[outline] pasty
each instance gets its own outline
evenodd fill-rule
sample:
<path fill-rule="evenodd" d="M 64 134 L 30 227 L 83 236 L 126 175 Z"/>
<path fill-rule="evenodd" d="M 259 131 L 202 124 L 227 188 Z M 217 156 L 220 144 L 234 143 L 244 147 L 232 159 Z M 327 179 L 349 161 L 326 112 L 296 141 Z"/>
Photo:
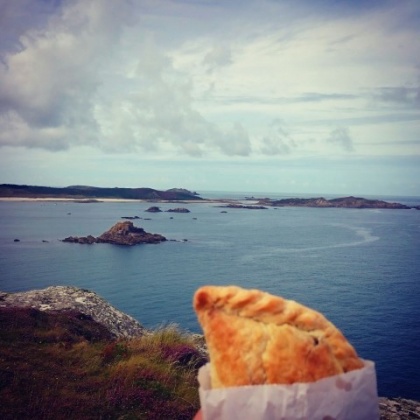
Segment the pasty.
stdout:
<path fill-rule="evenodd" d="M 352 346 L 338 329 L 321 314 L 294 301 L 285 299 L 257 290 L 248 290 L 233 286 L 222 287 L 218 286 L 204 286 L 197 290 L 194 296 L 194 307 L 203 330 L 210 357 L 210 374 L 213 388 L 263 384 L 291 384 L 297 382 L 313 382 L 322 378 L 346 372 L 363 367 L 363 363 Z"/>

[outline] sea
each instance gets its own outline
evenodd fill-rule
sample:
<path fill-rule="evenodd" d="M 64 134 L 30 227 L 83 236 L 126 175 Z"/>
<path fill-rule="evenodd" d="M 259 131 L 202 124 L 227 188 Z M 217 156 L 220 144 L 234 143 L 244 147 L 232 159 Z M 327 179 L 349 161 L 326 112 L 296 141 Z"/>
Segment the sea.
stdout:
<path fill-rule="evenodd" d="M 184 331 L 201 332 L 192 305 L 192 298 L 196 289 L 204 284 L 223 285 L 237 285 L 247 288 L 256 288 L 297 301 L 321 312 L 339 328 L 354 346 L 361 357 L 375 362 L 379 396 L 420 399 L 420 210 L 407 210 L 279 207 L 256 210 L 223 208 L 219 202 L 176 203 L 120 202 L 79 203 L 67 201 L 6 202 L 0 201 L 0 291 L 16 292 L 56 285 L 70 285 L 94 291 L 122 311 L 134 317 L 148 329 L 176 322 Z M 84 245 L 61 242 L 67 236 L 99 236 L 124 217 L 137 217 L 133 224 L 149 232 L 163 234 L 169 241 L 159 244 L 128 247 L 105 244 Z M 299 195 L 217 192 L 202 192 L 202 198 L 232 198 L 253 205 L 252 197 L 284 198 Z M 420 197 L 367 197 L 399 202 L 411 206 L 420 205 Z M 175 206 L 188 208 L 191 213 L 169 213 Z M 153 205 L 159 206 L 163 212 L 154 214 L 144 211 Z"/>

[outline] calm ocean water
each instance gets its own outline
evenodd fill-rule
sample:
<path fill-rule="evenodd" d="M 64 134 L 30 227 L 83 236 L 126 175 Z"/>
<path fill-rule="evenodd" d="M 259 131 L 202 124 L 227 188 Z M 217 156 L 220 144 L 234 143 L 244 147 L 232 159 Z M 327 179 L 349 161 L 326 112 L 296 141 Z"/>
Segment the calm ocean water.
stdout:
<path fill-rule="evenodd" d="M 102 203 L 82 204 L 67 202 L 0 202 L 0 290 L 12 292 L 57 285 L 72 285 L 94 290 L 121 310 L 133 316 L 148 328 L 174 321 L 186 329 L 198 332 L 199 328 L 191 304 L 194 291 L 202 284 L 235 284 L 250 288 L 257 288 L 298 301 L 322 312 L 343 331 L 362 357 L 375 361 L 377 369 L 379 394 L 383 396 L 401 396 L 420 400 L 420 250 L 420 210 L 380 210 L 285 208 L 262 210 L 222 209 L 215 203 L 179 204 L 158 204 L 162 210 L 182 206 L 192 210 L 189 214 L 166 213 L 151 214 L 143 212 L 153 203 Z M 59 240 L 69 236 L 100 235 L 124 216 L 137 216 L 152 220 L 135 220 L 135 225 L 175 240 L 157 245 L 122 247 L 105 244 L 85 245 L 63 243 Z M 420 198 L 406 197 L 386 198 L 411 205 L 420 204 Z"/>

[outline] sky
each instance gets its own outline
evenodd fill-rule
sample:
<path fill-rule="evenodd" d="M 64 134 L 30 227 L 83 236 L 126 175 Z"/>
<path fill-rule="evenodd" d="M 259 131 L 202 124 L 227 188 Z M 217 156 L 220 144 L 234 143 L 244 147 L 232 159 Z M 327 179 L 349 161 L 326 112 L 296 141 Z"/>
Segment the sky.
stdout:
<path fill-rule="evenodd" d="M 420 196 L 420 0 L 414 0 L 81 0 L 0 0 L 0 183 L 59 186 L 80 185 L 115 187 L 185 188 L 197 191 L 224 191 L 410 196 Z"/>

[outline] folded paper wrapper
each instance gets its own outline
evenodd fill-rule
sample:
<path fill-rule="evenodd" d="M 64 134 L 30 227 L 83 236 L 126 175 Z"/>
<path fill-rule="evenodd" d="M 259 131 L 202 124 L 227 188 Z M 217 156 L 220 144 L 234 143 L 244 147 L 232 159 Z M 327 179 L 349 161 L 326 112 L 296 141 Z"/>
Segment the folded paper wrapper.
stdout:
<path fill-rule="evenodd" d="M 364 361 L 365 367 L 350 372 L 322 379 L 312 383 L 297 383 L 289 385 L 260 385 L 225 388 L 211 389 L 210 372 L 210 364 L 201 367 L 198 374 L 200 401 L 203 416 L 203 420 L 243 420 L 247 419 L 258 420 L 262 419 L 267 420 L 295 420 L 299 419 L 324 420 L 342 420 L 346 419 L 373 420 L 379 419 L 379 409 L 375 368 L 374 362 Z"/>

